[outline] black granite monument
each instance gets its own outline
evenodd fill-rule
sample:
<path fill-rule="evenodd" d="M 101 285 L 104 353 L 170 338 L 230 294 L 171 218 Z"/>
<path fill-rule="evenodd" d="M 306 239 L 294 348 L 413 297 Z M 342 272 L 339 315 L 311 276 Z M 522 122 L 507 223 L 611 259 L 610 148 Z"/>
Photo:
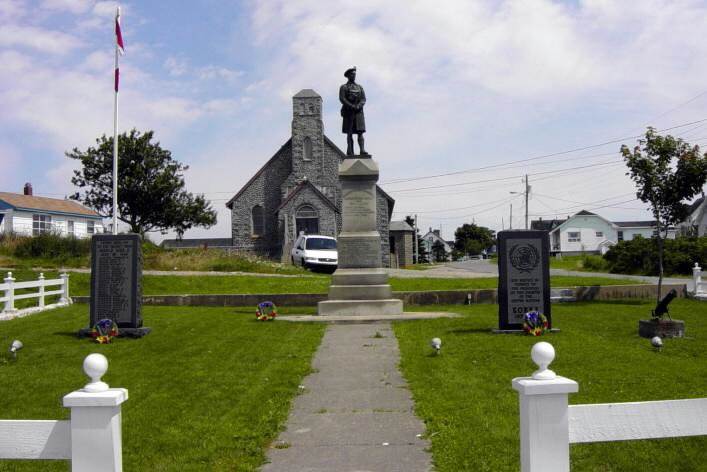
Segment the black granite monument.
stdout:
<path fill-rule="evenodd" d="M 499 277 L 498 292 L 499 314 L 499 323 L 498 332 L 506 332 L 523 331 L 523 316 L 530 311 L 537 311 L 546 316 L 550 328 L 552 328 L 549 270 L 549 235 L 547 231 L 529 230 L 510 230 L 498 232 L 498 249 L 499 259 L 498 263 Z"/>
<path fill-rule="evenodd" d="M 111 319 L 117 324 L 120 336 L 140 337 L 150 332 L 150 328 L 144 327 L 141 315 L 142 291 L 142 261 L 141 238 L 136 234 L 124 234 L 118 235 L 103 234 L 92 236 L 91 265 L 90 325 L 88 329 L 81 329 L 79 336 L 89 335 L 91 328 L 101 319 Z"/>

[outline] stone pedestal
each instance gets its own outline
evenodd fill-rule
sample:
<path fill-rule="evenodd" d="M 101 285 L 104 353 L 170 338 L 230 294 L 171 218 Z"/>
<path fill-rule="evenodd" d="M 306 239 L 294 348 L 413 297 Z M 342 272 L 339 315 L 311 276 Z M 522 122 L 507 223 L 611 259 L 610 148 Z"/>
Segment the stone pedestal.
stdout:
<path fill-rule="evenodd" d="M 376 228 L 376 184 L 379 174 L 377 163 L 371 158 L 347 158 L 339 165 L 339 175 L 342 187 L 342 230 L 337 239 L 338 261 L 338 268 L 332 277 L 328 300 L 318 304 L 318 315 L 384 315 L 403 314 L 403 305 L 401 300 L 392 298 L 392 293 L 387 274 L 382 268 L 380 235 Z"/>
<path fill-rule="evenodd" d="M 639 336 L 646 338 L 653 338 L 654 336 L 658 336 L 664 338 L 684 337 L 685 326 L 683 320 L 660 320 L 653 319 L 649 320 L 639 320 Z"/>

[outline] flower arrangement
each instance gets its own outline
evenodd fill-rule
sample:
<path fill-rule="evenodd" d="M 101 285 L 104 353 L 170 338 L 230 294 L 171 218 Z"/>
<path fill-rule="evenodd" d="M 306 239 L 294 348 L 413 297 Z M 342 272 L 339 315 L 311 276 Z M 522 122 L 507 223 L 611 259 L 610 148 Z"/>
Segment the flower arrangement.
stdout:
<path fill-rule="evenodd" d="M 274 320 L 277 315 L 276 307 L 273 302 L 268 301 L 264 301 L 266 302 L 259 303 L 256 310 L 256 319 L 260 321 L 270 321 Z"/>
<path fill-rule="evenodd" d="M 91 332 L 91 337 L 98 343 L 102 344 L 106 344 L 111 343 L 113 337 L 117 337 L 119 333 L 118 332 L 118 328 L 116 324 L 113 320 L 109 319 L 102 319 L 97 322 L 94 326 Z"/>
<path fill-rule="evenodd" d="M 537 336 L 544 334 L 548 330 L 549 324 L 547 318 L 542 314 L 536 311 L 532 311 L 525 314 L 524 317 L 523 327 L 525 332 L 530 335 Z"/>

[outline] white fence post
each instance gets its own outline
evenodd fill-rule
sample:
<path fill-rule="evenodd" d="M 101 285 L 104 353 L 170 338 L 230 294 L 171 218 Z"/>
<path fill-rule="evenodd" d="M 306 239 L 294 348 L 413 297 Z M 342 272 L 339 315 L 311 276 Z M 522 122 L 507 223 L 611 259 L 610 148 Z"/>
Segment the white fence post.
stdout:
<path fill-rule="evenodd" d="M 702 269 L 696 261 L 693 270 L 693 275 L 694 287 L 695 287 L 694 291 L 695 295 L 702 294 L 702 290 L 701 286 L 702 282 L 701 273 Z"/>
<path fill-rule="evenodd" d="M 578 382 L 557 375 L 547 368 L 555 356 L 554 348 L 548 342 L 539 342 L 534 345 L 531 351 L 531 357 L 539 368 L 531 377 L 513 378 L 512 387 L 519 392 L 520 416 L 521 472 L 569 472 L 569 456 L 568 394 L 578 392 Z"/>
<path fill-rule="evenodd" d="M 7 288 L 5 291 L 5 299 L 6 297 L 5 306 L 3 312 L 7 313 L 11 313 L 16 311 L 14 305 L 14 283 L 16 279 L 12 277 L 12 272 L 7 272 L 7 277 L 3 280 L 7 284 Z"/>
<path fill-rule="evenodd" d="M 128 399 L 128 390 L 121 388 L 110 388 L 101 379 L 108 367 L 108 362 L 104 355 L 94 353 L 86 357 L 83 364 L 83 370 L 92 379 L 84 388 L 66 395 L 63 399 L 63 406 L 71 408 L 71 454 L 72 472 L 122 472 L 121 404 Z"/>
<path fill-rule="evenodd" d="M 45 297 L 44 293 L 45 291 L 45 287 L 44 282 L 45 278 L 43 273 L 40 273 L 39 277 L 38 279 L 40 284 L 39 287 L 39 301 L 38 305 L 41 309 L 45 307 Z"/>
<path fill-rule="evenodd" d="M 59 303 L 71 304 L 71 299 L 69 295 L 69 274 L 65 272 L 61 274 L 60 273 L 60 277 L 63 281 L 62 287 L 63 289 L 63 293 L 60 298 Z"/>

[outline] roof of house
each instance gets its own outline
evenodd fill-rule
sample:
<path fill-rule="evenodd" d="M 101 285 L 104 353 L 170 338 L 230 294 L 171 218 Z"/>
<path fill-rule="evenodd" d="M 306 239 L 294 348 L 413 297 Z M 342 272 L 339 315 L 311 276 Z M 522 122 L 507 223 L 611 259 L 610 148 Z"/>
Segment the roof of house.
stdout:
<path fill-rule="evenodd" d="M 688 210 L 688 215 L 692 215 L 703 203 L 705 201 L 705 197 L 700 197 L 691 204 L 689 205 Z"/>
<path fill-rule="evenodd" d="M 97 212 L 88 208 L 73 200 L 63 199 L 58 199 L 5 192 L 0 192 L 0 200 L 17 210 L 43 211 L 45 212 L 78 215 L 96 218 L 102 218 Z"/>
<path fill-rule="evenodd" d="M 391 221 L 389 225 L 389 231 L 405 231 L 414 232 L 414 230 L 407 222 L 403 221 Z"/>
<path fill-rule="evenodd" d="M 600 216 L 596 214 L 588 211 L 586 210 L 582 210 L 578 212 L 573 216 Z"/>
<path fill-rule="evenodd" d="M 555 219 L 549 220 L 535 220 L 531 221 L 531 230 L 544 230 L 549 231 L 560 225 L 566 221 L 565 219 L 561 220 Z"/>
<path fill-rule="evenodd" d="M 648 221 L 633 221 L 615 222 L 611 222 L 617 226 L 622 227 L 652 227 L 656 226 L 656 225 L 655 221 L 652 220 Z"/>

